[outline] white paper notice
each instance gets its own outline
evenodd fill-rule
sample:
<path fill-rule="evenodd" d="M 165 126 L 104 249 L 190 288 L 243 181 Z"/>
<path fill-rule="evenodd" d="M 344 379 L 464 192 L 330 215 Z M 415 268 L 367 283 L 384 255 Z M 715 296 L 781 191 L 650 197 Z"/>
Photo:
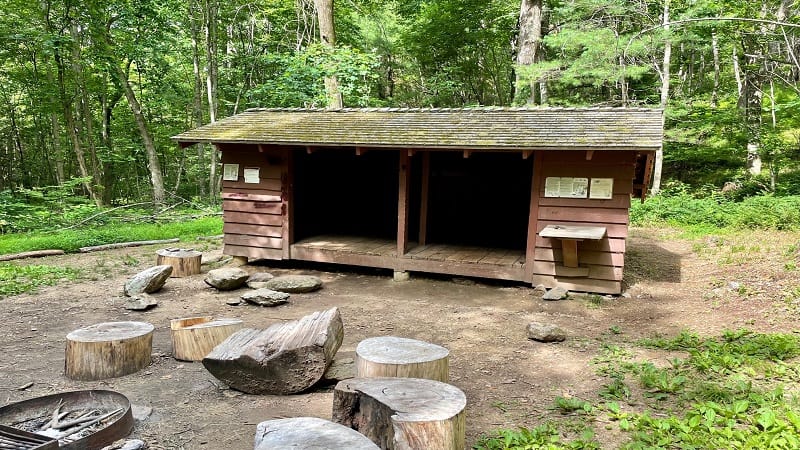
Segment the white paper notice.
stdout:
<path fill-rule="evenodd" d="M 560 177 L 547 177 L 545 181 L 545 197 L 559 197 L 560 189 Z"/>
<path fill-rule="evenodd" d="M 238 181 L 239 164 L 224 164 L 223 169 L 223 180 L 228 181 Z"/>
<path fill-rule="evenodd" d="M 244 168 L 244 183 L 260 183 L 260 168 Z"/>
<path fill-rule="evenodd" d="M 590 191 L 589 198 L 594 199 L 611 199 L 613 196 L 613 178 L 591 178 L 591 187 Z"/>

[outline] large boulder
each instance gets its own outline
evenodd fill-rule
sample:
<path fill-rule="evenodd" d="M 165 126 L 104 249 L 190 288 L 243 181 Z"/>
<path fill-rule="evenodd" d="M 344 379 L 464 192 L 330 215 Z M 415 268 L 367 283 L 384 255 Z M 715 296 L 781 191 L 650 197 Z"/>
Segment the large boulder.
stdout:
<path fill-rule="evenodd" d="M 304 293 L 316 291 L 322 287 L 322 281 L 319 277 L 307 275 L 282 275 L 274 278 L 267 282 L 264 287 L 271 290 L 289 293 Z"/>
<path fill-rule="evenodd" d="M 172 265 L 158 265 L 150 268 L 136 274 L 125 283 L 124 288 L 124 294 L 127 296 L 134 296 L 143 293 L 149 294 L 160 290 L 172 273 L 173 269 Z"/>
<path fill-rule="evenodd" d="M 237 289 L 244 285 L 249 276 L 249 275 L 244 269 L 238 268 L 231 268 L 227 268 L 213 269 L 208 272 L 206 278 L 204 279 L 205 283 L 219 290 L 223 290 L 224 291 Z"/>

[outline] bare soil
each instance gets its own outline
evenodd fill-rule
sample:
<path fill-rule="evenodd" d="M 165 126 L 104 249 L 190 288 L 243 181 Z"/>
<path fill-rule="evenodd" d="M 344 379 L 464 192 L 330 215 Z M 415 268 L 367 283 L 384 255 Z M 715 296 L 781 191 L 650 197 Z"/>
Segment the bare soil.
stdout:
<path fill-rule="evenodd" d="M 420 339 L 447 347 L 451 352 L 451 382 L 467 394 L 467 441 L 470 446 L 483 434 L 499 428 L 531 427 L 561 415 L 551 408 L 556 396 L 576 396 L 593 402 L 606 379 L 596 373 L 592 361 L 605 343 L 632 346 L 638 338 L 674 334 L 685 328 L 709 336 L 726 329 L 746 328 L 762 332 L 789 332 L 799 329 L 800 277 L 800 233 L 758 232 L 719 237 L 686 239 L 673 230 L 633 229 L 628 244 L 625 297 L 579 296 L 551 303 L 533 296 L 530 287 L 518 284 L 415 274 L 409 282 L 394 283 L 389 272 L 331 266 L 257 264 L 244 266 L 249 272 L 316 274 L 326 282 L 322 291 L 293 295 L 288 304 L 272 308 L 226 305 L 226 299 L 239 296 L 245 291 L 218 292 L 204 284 L 202 275 L 170 279 L 163 290 L 154 294 L 160 305 L 143 313 L 123 309 L 122 286 L 128 277 L 154 264 L 157 247 L 123 249 L 88 254 L 55 256 L 17 264 L 44 264 L 81 268 L 86 276 L 78 282 L 66 282 L 31 294 L 0 299 L 0 405 L 67 390 L 110 389 L 123 393 L 136 405 L 151 407 L 153 414 L 136 426 L 132 436 L 145 440 L 151 449 L 252 449 L 255 424 L 268 419 L 300 416 L 331 417 L 332 386 L 318 386 L 309 392 L 292 396 L 247 395 L 231 390 L 210 375 L 200 363 L 179 362 L 171 357 L 169 319 L 201 315 L 241 318 L 247 327 L 261 328 L 335 306 L 340 308 L 346 331 L 340 355 L 351 354 L 362 338 L 390 335 Z M 152 365 L 136 374 L 98 382 L 77 382 L 63 375 L 65 336 L 72 330 L 100 322 L 125 320 L 147 321 L 155 326 Z M 525 328 L 532 321 L 554 323 L 568 332 L 565 343 L 545 344 L 526 339 Z M 203 243 L 199 248 L 207 258 L 222 254 L 219 243 Z M 609 448 L 615 446 L 615 436 L 599 434 Z"/>

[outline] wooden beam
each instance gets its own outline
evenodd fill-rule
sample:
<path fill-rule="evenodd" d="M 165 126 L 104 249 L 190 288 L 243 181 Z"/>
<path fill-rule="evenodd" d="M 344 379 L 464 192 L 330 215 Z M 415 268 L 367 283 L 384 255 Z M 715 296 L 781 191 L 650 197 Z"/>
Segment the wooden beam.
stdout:
<path fill-rule="evenodd" d="M 418 242 L 420 246 L 426 245 L 427 235 L 428 204 L 429 198 L 430 165 L 430 152 L 422 152 L 421 196 L 420 203 L 420 217 Z"/>
<path fill-rule="evenodd" d="M 410 177 L 411 170 L 410 165 L 410 159 L 407 152 L 400 150 L 399 179 L 398 210 L 398 214 L 397 249 L 397 257 L 399 258 L 406 253 L 408 244 L 408 233 L 409 199 Z"/>
<path fill-rule="evenodd" d="M 594 151 L 595 150 L 587 150 L 586 153 L 586 159 L 587 161 L 592 159 Z"/>
<path fill-rule="evenodd" d="M 310 146 L 306 146 L 306 150 L 307 154 L 311 154 L 315 152 L 317 150 L 314 147 Z"/>
<path fill-rule="evenodd" d="M 257 144 L 258 149 L 260 153 L 264 153 L 266 151 L 266 147 L 262 144 Z"/>
<path fill-rule="evenodd" d="M 527 236 L 526 255 L 524 270 L 527 280 L 533 280 L 536 243 L 538 224 L 539 200 L 541 193 L 541 186 L 543 182 L 543 157 L 544 155 L 542 151 L 536 151 L 533 155 L 533 173 L 531 183 L 531 190 L 529 210 L 528 232 Z"/>
<path fill-rule="evenodd" d="M 408 156 L 410 157 L 412 157 L 416 154 L 416 150 L 414 149 L 408 149 Z"/>
<path fill-rule="evenodd" d="M 471 156 L 472 151 L 470 150 L 464 150 L 463 153 L 463 158 L 467 159 L 468 158 Z"/>
<path fill-rule="evenodd" d="M 355 149 L 355 152 L 356 156 L 361 156 L 367 152 L 368 150 L 367 148 L 363 147 L 358 147 L 358 145 Z"/>
<path fill-rule="evenodd" d="M 529 158 L 533 152 L 532 150 L 527 150 L 522 152 L 522 158 L 526 160 L 529 159 Z"/>

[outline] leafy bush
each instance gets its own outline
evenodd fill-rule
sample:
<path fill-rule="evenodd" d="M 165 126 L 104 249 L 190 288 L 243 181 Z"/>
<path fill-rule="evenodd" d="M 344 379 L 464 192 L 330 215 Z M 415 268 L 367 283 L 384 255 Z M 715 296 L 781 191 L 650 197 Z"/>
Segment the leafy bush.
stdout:
<path fill-rule="evenodd" d="M 37 286 L 52 285 L 63 279 L 75 279 L 80 273 L 78 270 L 70 268 L 48 266 L 44 265 L 29 265 L 25 266 L 8 263 L 0 263 L 0 298 L 7 296 L 16 295 L 34 290 Z"/>

